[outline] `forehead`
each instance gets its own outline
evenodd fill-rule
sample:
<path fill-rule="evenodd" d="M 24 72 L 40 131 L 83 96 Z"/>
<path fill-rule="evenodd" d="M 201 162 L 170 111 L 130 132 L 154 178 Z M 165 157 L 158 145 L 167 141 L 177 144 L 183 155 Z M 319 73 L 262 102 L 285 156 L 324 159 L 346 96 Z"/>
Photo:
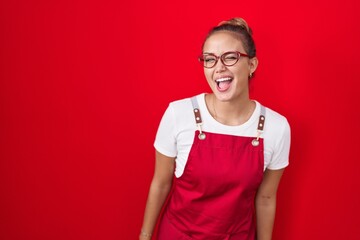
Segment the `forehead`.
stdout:
<path fill-rule="evenodd" d="M 216 32 L 209 36 L 206 40 L 203 47 L 203 52 L 213 53 L 220 54 L 224 52 L 231 51 L 237 51 L 244 52 L 244 47 L 239 35 L 235 33 L 227 31 L 219 31 L 221 32 Z"/>

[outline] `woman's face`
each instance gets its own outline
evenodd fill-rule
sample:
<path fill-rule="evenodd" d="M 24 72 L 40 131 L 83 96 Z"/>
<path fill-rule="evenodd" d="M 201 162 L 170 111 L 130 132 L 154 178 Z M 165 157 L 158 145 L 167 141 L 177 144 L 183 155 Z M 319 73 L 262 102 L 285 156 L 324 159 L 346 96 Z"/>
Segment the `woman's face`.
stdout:
<path fill-rule="evenodd" d="M 256 57 L 251 59 L 242 56 L 234 66 L 226 66 L 219 60 L 213 68 L 204 68 L 204 74 L 213 92 L 219 101 L 235 101 L 249 98 L 248 81 L 249 83 L 249 75 L 254 72 L 257 66 L 257 61 Z M 231 51 L 238 51 L 247 54 L 240 39 L 235 33 L 224 31 L 214 33 L 205 41 L 203 49 L 203 54 L 210 53 L 214 54 L 220 57 L 223 53 Z"/>

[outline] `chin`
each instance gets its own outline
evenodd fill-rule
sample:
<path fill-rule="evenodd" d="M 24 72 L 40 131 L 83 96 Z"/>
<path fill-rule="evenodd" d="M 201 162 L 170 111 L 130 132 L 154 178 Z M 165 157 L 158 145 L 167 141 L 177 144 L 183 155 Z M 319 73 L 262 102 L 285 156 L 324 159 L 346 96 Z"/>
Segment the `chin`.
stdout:
<path fill-rule="evenodd" d="M 230 93 L 226 93 L 214 92 L 215 95 L 218 100 L 223 102 L 227 102 L 233 100 L 233 95 Z"/>

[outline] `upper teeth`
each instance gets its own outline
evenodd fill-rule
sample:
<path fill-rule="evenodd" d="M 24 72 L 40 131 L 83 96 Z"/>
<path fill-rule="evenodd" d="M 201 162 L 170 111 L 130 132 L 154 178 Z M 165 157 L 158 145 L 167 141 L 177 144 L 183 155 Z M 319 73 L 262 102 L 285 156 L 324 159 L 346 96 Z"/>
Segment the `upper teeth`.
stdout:
<path fill-rule="evenodd" d="M 223 78 L 220 78 L 215 81 L 218 82 L 229 81 L 233 78 L 227 77 Z"/>

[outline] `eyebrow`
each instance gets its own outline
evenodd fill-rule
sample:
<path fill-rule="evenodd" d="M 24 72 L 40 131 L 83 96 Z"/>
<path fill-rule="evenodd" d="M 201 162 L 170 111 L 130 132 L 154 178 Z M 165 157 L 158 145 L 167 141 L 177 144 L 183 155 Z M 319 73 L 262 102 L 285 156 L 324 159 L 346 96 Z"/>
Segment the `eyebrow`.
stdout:
<path fill-rule="evenodd" d="M 227 50 L 229 51 L 225 51 L 220 54 L 221 55 L 228 52 L 242 52 L 238 50 Z M 211 52 L 203 52 L 203 54 L 212 54 L 217 55 L 215 53 Z"/>

